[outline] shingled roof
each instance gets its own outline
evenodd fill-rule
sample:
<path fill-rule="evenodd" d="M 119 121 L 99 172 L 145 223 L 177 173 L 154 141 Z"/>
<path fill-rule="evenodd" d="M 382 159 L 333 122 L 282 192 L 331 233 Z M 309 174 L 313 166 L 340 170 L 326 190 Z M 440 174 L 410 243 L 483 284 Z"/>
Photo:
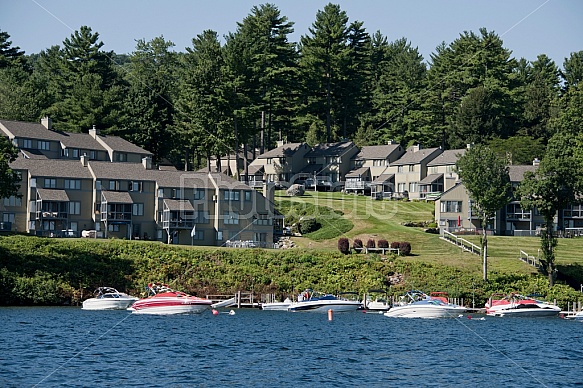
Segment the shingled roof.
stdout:
<path fill-rule="evenodd" d="M 92 179 L 92 175 L 88 168 L 84 167 L 79 160 L 51 159 L 27 159 L 23 157 L 19 157 L 14 162 L 9 165 L 14 169 L 28 170 L 32 176 L 47 177 L 58 177 L 84 179 Z"/>
<path fill-rule="evenodd" d="M 528 171 L 535 172 L 537 168 L 537 166 L 529 165 L 510 165 L 509 167 L 508 165 L 510 180 L 512 182 L 521 182 L 524 178 L 524 174 Z"/>
<path fill-rule="evenodd" d="M 300 147 L 306 143 L 288 143 L 274 149 L 268 151 L 258 156 L 257 159 L 264 159 L 282 157 L 290 157 L 294 155 L 300 148 Z"/>
<path fill-rule="evenodd" d="M 384 159 L 388 159 L 391 154 L 396 150 L 400 149 L 402 147 L 398 144 L 389 144 L 386 145 L 363 146 L 360 152 L 356 155 L 355 159 L 358 160 Z"/>
<path fill-rule="evenodd" d="M 350 141 L 341 141 L 343 142 L 318 144 L 313 147 L 311 151 L 306 154 L 305 157 L 333 156 L 341 156 L 354 146 L 354 143 Z"/>
<path fill-rule="evenodd" d="M 417 164 L 422 162 L 428 158 L 437 150 L 440 148 L 429 148 L 427 149 L 421 149 L 417 151 L 409 150 L 399 159 L 391 164 L 393 165 L 408 165 Z"/>
<path fill-rule="evenodd" d="M 428 163 L 427 166 L 437 166 L 454 165 L 461 156 L 464 155 L 467 150 L 466 148 L 462 149 L 447 150 L 443 152 L 435 158 Z"/>

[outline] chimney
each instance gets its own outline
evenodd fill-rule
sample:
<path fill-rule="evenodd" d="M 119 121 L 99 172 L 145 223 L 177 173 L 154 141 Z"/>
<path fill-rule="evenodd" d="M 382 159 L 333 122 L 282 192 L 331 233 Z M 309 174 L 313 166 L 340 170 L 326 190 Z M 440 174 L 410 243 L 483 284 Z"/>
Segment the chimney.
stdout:
<path fill-rule="evenodd" d="M 387 145 L 391 145 L 395 144 L 394 141 L 395 140 L 390 139 L 392 140 L 388 140 Z"/>
<path fill-rule="evenodd" d="M 540 164 L 540 160 L 537 158 L 536 157 L 533 161 L 533 166 L 538 167 Z"/>
<path fill-rule="evenodd" d="M 89 134 L 90 134 L 92 138 L 96 139 L 98 134 L 100 134 L 100 130 L 95 127 L 97 126 L 93 125 L 94 126 L 90 129 L 89 130 Z"/>
<path fill-rule="evenodd" d="M 151 170 L 152 168 L 152 158 L 149 156 L 142 158 L 142 163 L 145 169 L 147 170 Z"/>
<path fill-rule="evenodd" d="M 85 152 L 82 156 L 81 154 L 80 160 L 83 166 L 86 167 L 88 166 L 88 158 L 86 153 Z"/>
<path fill-rule="evenodd" d="M 472 148 L 472 144 L 471 143 L 467 143 L 469 144 L 466 144 L 466 147 L 468 150 Z"/>
<path fill-rule="evenodd" d="M 284 141 L 282 140 L 278 140 L 276 143 L 278 148 L 279 147 L 280 147 L 284 145 Z"/>
<path fill-rule="evenodd" d="M 41 123 L 46 129 L 51 130 L 52 130 L 52 119 L 47 116 L 46 116 L 41 119 Z"/>

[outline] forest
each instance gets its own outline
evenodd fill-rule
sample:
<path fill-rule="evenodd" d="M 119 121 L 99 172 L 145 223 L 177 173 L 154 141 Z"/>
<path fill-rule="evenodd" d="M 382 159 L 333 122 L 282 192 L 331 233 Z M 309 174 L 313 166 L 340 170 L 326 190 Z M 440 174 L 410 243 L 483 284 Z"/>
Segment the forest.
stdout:
<path fill-rule="evenodd" d="M 423 58 L 407 37 L 391 40 L 379 32 L 368 33 L 363 21 L 354 21 L 337 5 L 330 3 L 318 12 L 310 28 L 296 43 L 288 39 L 295 25 L 272 4 L 258 5 L 223 38 L 211 30 L 202 31 L 183 52 L 176 51 L 174 43 L 160 36 L 149 41 L 137 40 L 135 50 L 129 54 L 103 51 L 99 33 L 83 25 L 62 42 L 38 53 L 29 54 L 12 44 L 9 31 L 0 31 L 0 119 L 37 122 L 44 116 L 52 117 L 54 130 L 85 133 L 93 126 L 108 134 L 120 136 L 152 152 L 157 163 L 166 159 L 178 167 L 190 170 L 204 167 L 210 157 L 242 152 L 261 153 L 275 146 L 276 141 L 322 143 L 350 139 L 360 146 L 382 144 L 391 140 L 406 146 L 419 143 L 424 147 L 462 148 L 469 144 L 484 144 L 503 155 L 511 164 L 530 164 L 534 158 L 543 158 L 549 138 L 558 133 L 578 135 L 583 127 L 583 50 L 574 52 L 559 65 L 543 53 L 532 59 L 515 58 L 496 33 L 485 28 L 475 31 L 463 31 L 453 42 L 440 44 L 428 58 Z"/>

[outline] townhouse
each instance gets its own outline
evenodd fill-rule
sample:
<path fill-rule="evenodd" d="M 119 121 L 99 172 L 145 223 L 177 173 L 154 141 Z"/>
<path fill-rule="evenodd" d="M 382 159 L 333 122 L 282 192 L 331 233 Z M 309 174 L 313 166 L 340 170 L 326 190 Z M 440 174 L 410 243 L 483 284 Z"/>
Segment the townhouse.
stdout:
<path fill-rule="evenodd" d="M 306 185 L 324 191 L 335 190 L 344 186 L 345 176 L 350 172 L 352 164 L 351 161 L 360 151 L 356 145 L 350 141 L 340 141 L 342 142 L 318 144 L 313 147 L 305 156 L 307 164 L 302 171 L 307 178 Z"/>
<path fill-rule="evenodd" d="M 404 154 L 405 150 L 400 145 L 390 142 L 385 145 L 363 146 L 359 153 L 352 159 L 352 170 L 346 175 L 345 192 L 350 193 L 350 192 L 366 194 L 374 193 L 373 196 L 377 196 L 378 188 L 379 184 L 387 184 L 394 185 L 394 175 L 387 180 L 385 176 L 379 181 L 379 177 L 383 176 L 389 165 L 397 160 Z M 388 188 L 385 190 L 380 190 L 381 193 L 387 191 L 395 191 Z"/>
<path fill-rule="evenodd" d="M 53 131 L 47 119 L 40 124 L 0 120 L 0 132 L 20 148 L 21 154 L 11 166 L 22 178 L 18 196 L 2 199 L 2 230 L 21 231 L 44 236 L 79 236 L 83 230 L 92 231 L 91 236 L 107 238 L 148 239 L 178 244 L 223 245 L 230 239 L 253 241 L 255 246 L 272 246 L 275 228 L 281 228 L 281 218 L 274 213 L 273 198 L 273 185 L 265 185 L 261 193 L 221 173 L 202 173 L 153 168 L 151 153 L 118 137 L 101 135 L 95 127 L 86 134 L 75 134 Z"/>
<path fill-rule="evenodd" d="M 420 184 L 427 175 L 428 167 L 426 165 L 444 151 L 440 148 L 433 148 L 423 149 L 419 144 L 408 148 L 402 157 L 389 165 L 385 174 L 394 174 L 395 193 L 392 195 L 397 198 L 407 198 L 411 200 L 422 199 L 420 191 Z"/>

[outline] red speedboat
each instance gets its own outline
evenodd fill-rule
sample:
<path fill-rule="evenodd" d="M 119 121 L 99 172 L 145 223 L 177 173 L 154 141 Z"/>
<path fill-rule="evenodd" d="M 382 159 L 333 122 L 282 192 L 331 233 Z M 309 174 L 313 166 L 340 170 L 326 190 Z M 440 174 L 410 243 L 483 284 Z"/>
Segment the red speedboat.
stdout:
<path fill-rule="evenodd" d="M 506 316 L 518 316 L 539 317 L 558 316 L 561 310 L 560 307 L 551 304 L 547 302 L 528 297 L 516 293 L 512 293 L 507 295 L 501 294 L 493 294 L 488 303 L 486 303 L 486 314 L 490 316 L 497 316 L 501 317 Z"/>
<path fill-rule="evenodd" d="M 196 313 L 200 313 L 210 307 L 212 301 L 208 299 L 189 295 L 180 291 L 176 291 L 161 283 L 152 283 L 147 286 L 149 297 L 137 301 L 129 308 L 133 313 L 148 314 L 173 314 Z"/>

